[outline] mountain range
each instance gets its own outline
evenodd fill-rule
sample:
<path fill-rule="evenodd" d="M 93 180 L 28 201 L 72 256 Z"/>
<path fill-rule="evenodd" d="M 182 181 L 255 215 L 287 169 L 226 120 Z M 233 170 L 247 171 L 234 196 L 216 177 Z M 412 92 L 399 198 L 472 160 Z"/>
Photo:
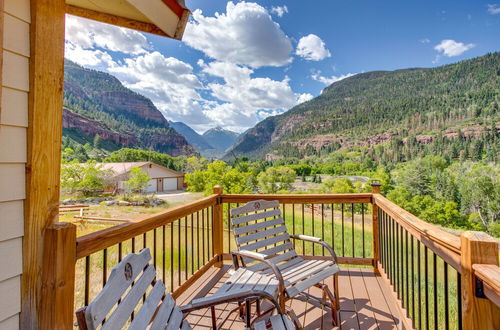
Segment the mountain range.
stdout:
<path fill-rule="evenodd" d="M 81 144 L 92 143 L 98 134 L 100 139 L 102 147 L 108 151 L 112 151 L 124 147 L 131 147 L 167 153 L 174 156 L 181 155 L 191 155 L 195 153 L 195 149 L 188 143 L 184 137 L 172 128 L 162 114 L 149 99 L 127 88 L 115 77 L 106 73 L 84 68 L 73 62 L 65 59 L 64 101 L 63 108 L 63 136 Z"/>
<path fill-rule="evenodd" d="M 334 83 L 324 89 L 321 95 L 307 102 L 298 105 L 283 114 L 267 118 L 245 133 L 226 154 L 226 158 L 241 155 L 271 159 L 292 156 L 301 158 L 314 153 L 326 153 L 339 149 L 357 146 L 372 146 L 408 136 L 416 136 L 416 140 L 425 143 L 433 140 L 436 135 L 441 133 L 452 138 L 459 129 L 472 135 L 481 135 L 484 130 L 493 127 L 500 129 L 500 51 L 472 59 L 434 68 L 416 68 L 391 71 L 376 71 L 358 74 Z"/>

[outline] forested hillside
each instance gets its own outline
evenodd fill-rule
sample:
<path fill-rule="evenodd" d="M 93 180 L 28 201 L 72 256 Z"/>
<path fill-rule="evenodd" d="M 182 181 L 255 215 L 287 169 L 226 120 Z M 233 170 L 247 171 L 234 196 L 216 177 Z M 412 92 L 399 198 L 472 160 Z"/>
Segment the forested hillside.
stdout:
<path fill-rule="evenodd" d="M 232 154 L 275 159 L 286 157 L 304 157 L 314 155 L 325 155 L 339 150 L 360 147 L 377 159 L 396 162 L 443 151 L 451 158 L 487 157 L 491 159 L 498 157 L 498 138 L 500 111 L 500 54 L 499 52 L 436 68 L 423 69 L 419 68 L 393 71 L 378 71 L 359 74 L 329 85 L 317 98 L 299 105 L 281 115 L 268 118 L 255 126 L 232 148 Z"/>
<path fill-rule="evenodd" d="M 112 151 L 122 147 L 133 147 L 162 152 L 172 155 L 194 154 L 194 150 L 183 136 L 179 134 L 169 126 L 168 122 L 149 99 L 123 86 L 120 81 L 111 75 L 101 72 L 84 68 L 68 60 L 65 60 L 64 105 L 64 115 L 63 126 L 66 146 L 76 148 L 87 143 L 93 144 L 96 136 L 99 136 L 99 148 L 105 151 Z"/>

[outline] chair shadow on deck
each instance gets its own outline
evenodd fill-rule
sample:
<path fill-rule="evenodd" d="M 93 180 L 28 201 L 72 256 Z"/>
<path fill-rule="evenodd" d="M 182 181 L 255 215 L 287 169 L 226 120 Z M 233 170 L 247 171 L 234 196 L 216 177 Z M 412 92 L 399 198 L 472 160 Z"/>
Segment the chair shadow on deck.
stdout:
<path fill-rule="evenodd" d="M 342 268 L 339 279 L 341 288 L 340 303 L 340 329 L 401 329 L 399 316 L 390 305 L 394 305 L 393 297 L 387 294 L 389 288 L 381 288 L 372 269 Z M 331 314 L 313 305 L 301 298 L 288 301 L 287 307 L 293 310 L 303 326 L 305 330 L 320 329 L 339 329 L 332 325 Z M 192 289 L 180 296 L 177 301 L 181 304 L 185 304 L 193 299 L 200 298 L 213 293 L 220 287 L 229 276 L 228 272 L 233 268 L 229 265 L 225 265 L 221 268 L 214 268 L 192 285 Z M 210 328 L 210 312 L 206 311 L 200 311 L 188 316 L 191 324 L 197 328 Z M 229 329 L 244 329 L 244 324 L 235 312 L 222 328 Z M 219 320 L 237 305 L 225 305 L 215 308 Z M 310 288 L 319 292 L 310 291 L 310 294 L 322 294 L 318 288 Z"/>

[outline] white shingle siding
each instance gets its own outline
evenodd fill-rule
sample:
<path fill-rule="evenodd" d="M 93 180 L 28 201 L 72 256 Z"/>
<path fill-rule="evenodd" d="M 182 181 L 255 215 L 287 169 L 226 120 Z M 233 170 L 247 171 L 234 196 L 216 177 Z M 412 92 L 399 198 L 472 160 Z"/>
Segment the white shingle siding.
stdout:
<path fill-rule="evenodd" d="M 3 43 L 2 92 L 0 122 L 0 266 L 0 330 L 7 329 L 18 329 L 21 304 L 22 247 L 24 224 L 24 200 L 26 196 L 25 168 L 27 159 L 28 96 L 29 87 L 30 23 L 30 0 L 4 0 L 4 14 Z"/>

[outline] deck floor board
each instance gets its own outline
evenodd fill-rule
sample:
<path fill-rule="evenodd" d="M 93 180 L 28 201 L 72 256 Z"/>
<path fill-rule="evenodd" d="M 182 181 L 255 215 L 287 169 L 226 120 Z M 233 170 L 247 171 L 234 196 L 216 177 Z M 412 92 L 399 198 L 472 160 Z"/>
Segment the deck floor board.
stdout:
<path fill-rule="evenodd" d="M 371 268 L 347 268 L 343 267 L 340 272 L 339 281 L 340 305 L 340 329 L 396 329 L 400 322 L 399 310 L 389 288 L 383 279 L 376 275 Z M 287 307 L 293 310 L 306 330 L 317 329 L 339 329 L 333 326 L 331 315 L 327 310 L 323 310 L 301 300 L 294 299 L 287 302 Z M 193 299 L 214 293 L 224 282 L 229 276 L 228 271 L 230 267 L 226 265 L 221 269 L 212 268 L 197 281 L 177 299 L 178 304 L 184 305 Z M 209 308 L 201 311 L 196 311 L 188 315 L 187 319 L 194 329 L 209 329 L 211 325 L 211 316 Z M 245 324 L 239 317 L 238 313 L 232 313 L 222 329 L 245 329 Z M 233 303 L 217 306 L 216 315 L 219 321 L 238 305 Z M 321 290 L 313 287 L 307 293 L 321 297 Z M 333 280 L 328 278 L 324 283 L 332 288 Z"/>

